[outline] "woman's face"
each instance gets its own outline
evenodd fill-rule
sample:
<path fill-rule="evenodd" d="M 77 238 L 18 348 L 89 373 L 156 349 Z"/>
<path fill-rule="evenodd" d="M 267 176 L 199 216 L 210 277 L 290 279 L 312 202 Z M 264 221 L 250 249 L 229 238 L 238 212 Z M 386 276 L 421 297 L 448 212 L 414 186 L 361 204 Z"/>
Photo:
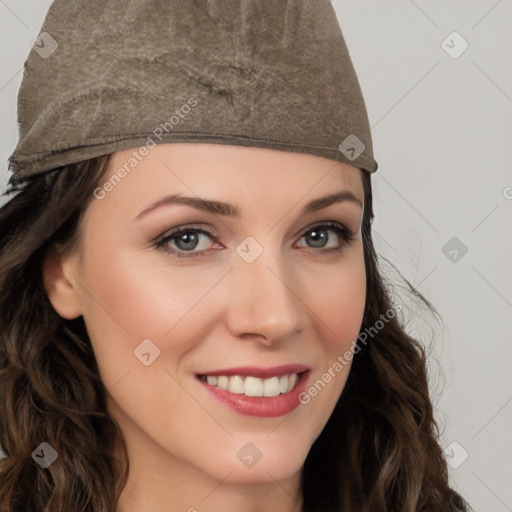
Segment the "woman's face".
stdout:
<path fill-rule="evenodd" d="M 363 192 L 361 172 L 358 168 L 311 155 L 237 146 L 181 143 L 156 145 L 134 168 L 133 149 L 114 153 L 108 172 L 81 222 L 82 250 L 61 259 L 61 272 L 52 272 L 56 279 L 47 287 L 53 306 L 63 317 L 72 318 L 83 315 L 108 396 L 109 411 L 119 424 L 126 439 L 133 471 L 151 471 L 156 477 L 171 467 L 235 483 L 283 481 L 298 474 L 311 447 L 325 425 L 343 389 L 350 369 L 350 353 L 362 323 L 366 281 L 361 231 Z M 305 371 L 290 392 L 286 392 L 295 378 L 283 376 Z M 340 194 L 338 201 L 318 201 L 334 194 Z M 177 228 L 189 230 L 180 235 L 166 236 Z M 353 241 L 345 240 L 345 231 L 354 233 Z"/>

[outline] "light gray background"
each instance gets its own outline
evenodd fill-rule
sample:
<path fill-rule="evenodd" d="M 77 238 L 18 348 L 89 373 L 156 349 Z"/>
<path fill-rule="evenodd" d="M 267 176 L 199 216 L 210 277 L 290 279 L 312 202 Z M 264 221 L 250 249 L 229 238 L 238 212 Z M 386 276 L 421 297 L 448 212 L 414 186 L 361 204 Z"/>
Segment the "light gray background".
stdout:
<path fill-rule="evenodd" d="M 375 227 L 377 248 L 433 303 L 443 318 L 444 326 L 438 327 L 434 339 L 435 358 L 431 360 L 432 397 L 437 404 L 437 415 L 451 468 L 452 483 L 478 511 L 501 512 L 512 511 L 512 341 L 511 316 L 512 311 L 511 230 L 512 208 L 512 60 L 511 0 L 448 1 L 406 0 L 333 0 L 366 99 L 379 169 L 373 177 L 376 216 Z M 7 161 L 17 142 L 16 99 L 25 60 L 51 2 L 46 0 L 0 0 L 0 186 L 2 193 L 8 180 Z M 414 334 L 429 336 L 428 325 L 433 323 L 419 310 L 412 318 Z M 450 57 L 444 48 L 459 50 L 461 41 L 448 36 L 456 30 L 470 46 L 457 58 Z M 444 245 L 455 236 L 460 249 L 448 246 L 442 253 Z M 463 256 L 460 243 L 469 249 Z"/>

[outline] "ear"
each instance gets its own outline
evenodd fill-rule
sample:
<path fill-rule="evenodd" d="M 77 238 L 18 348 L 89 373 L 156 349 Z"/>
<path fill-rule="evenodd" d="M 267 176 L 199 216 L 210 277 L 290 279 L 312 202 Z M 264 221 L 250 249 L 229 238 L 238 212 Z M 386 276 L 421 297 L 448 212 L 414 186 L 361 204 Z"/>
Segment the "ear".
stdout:
<path fill-rule="evenodd" d="M 72 319 L 76 318 L 82 314 L 80 303 L 76 294 L 77 283 L 70 273 L 69 269 L 72 268 L 68 260 L 64 259 L 57 247 L 51 246 L 46 250 L 42 264 L 42 270 L 44 286 L 51 304 L 57 313 L 62 317 L 68 319 Z"/>

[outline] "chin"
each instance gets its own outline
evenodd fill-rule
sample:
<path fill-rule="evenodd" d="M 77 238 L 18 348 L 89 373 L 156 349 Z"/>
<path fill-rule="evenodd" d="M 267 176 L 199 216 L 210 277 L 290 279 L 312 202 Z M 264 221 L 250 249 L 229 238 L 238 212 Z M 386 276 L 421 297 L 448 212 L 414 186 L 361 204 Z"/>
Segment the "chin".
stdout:
<path fill-rule="evenodd" d="M 212 467 L 204 469 L 215 479 L 222 480 L 229 474 L 226 482 L 233 484 L 261 484 L 268 483 L 273 484 L 277 481 L 285 481 L 300 472 L 311 447 L 310 443 L 291 438 L 286 441 L 275 433 L 266 438 L 269 433 L 259 436 L 247 436 L 247 441 L 235 442 L 234 457 L 228 457 L 225 451 L 217 457 L 212 454 L 217 463 Z"/>

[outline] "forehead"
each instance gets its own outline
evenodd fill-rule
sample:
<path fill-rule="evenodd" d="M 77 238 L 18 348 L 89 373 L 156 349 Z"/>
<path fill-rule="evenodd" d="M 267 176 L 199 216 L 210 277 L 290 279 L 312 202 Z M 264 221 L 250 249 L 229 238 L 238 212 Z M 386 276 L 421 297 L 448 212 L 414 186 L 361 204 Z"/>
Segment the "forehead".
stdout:
<path fill-rule="evenodd" d="M 362 170 L 351 165 L 306 153 L 297 153 L 260 148 L 215 144 L 191 143 L 156 144 L 153 149 L 141 148 L 133 148 L 117 152 L 113 154 L 103 182 L 109 181 L 113 184 L 122 180 L 125 191 L 136 189 L 142 194 L 144 190 L 162 186 L 167 188 L 194 189 L 207 189 L 218 192 L 223 191 L 243 194 L 252 191 L 262 190 L 269 195 L 292 194 L 298 198 L 314 189 L 325 192 L 333 187 L 351 189 L 362 201 Z"/>

